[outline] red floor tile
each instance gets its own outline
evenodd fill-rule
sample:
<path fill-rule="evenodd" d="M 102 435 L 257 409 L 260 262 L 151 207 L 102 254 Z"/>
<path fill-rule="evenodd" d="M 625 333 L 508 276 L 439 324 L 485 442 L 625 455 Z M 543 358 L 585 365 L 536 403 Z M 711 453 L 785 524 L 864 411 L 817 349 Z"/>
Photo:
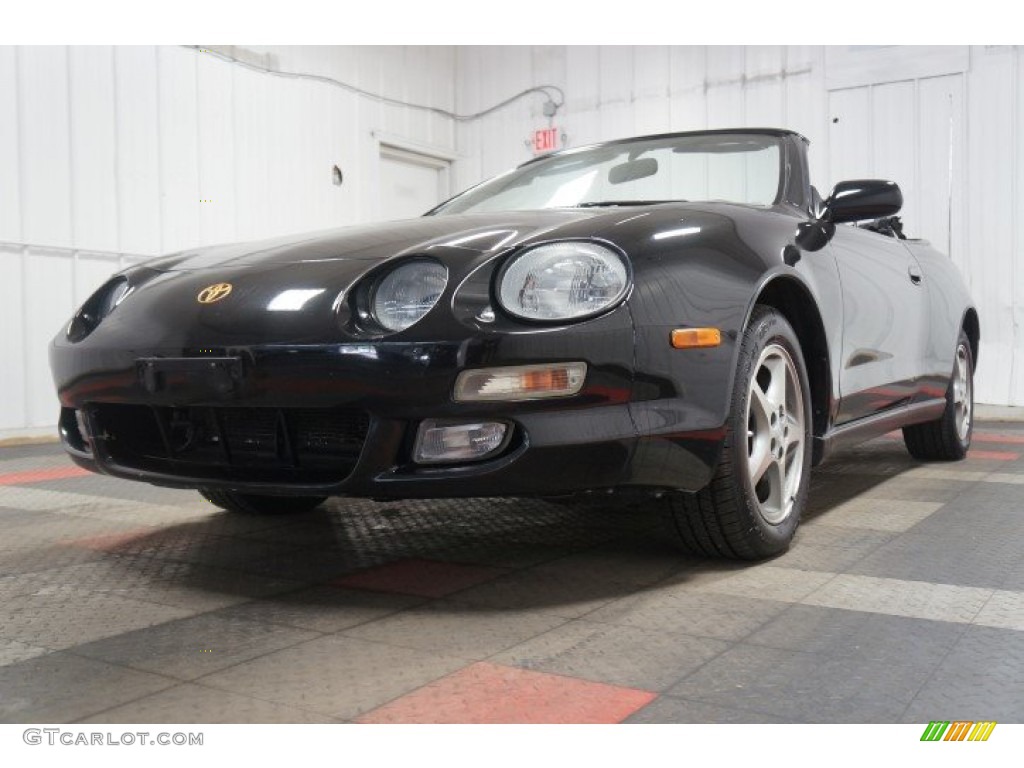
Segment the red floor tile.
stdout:
<path fill-rule="evenodd" d="M 1000 443 L 1005 444 L 1024 444 L 1024 435 L 1016 435 L 995 433 L 981 432 L 975 431 L 972 436 L 972 442 Z"/>
<path fill-rule="evenodd" d="M 418 559 L 405 559 L 351 574 L 331 582 L 335 586 L 404 594 L 434 598 L 439 598 L 490 580 L 507 572 L 506 569 Z"/>
<path fill-rule="evenodd" d="M 1020 458 L 1020 453 L 1015 452 L 1003 451 L 976 450 L 971 449 L 968 453 L 968 458 L 973 459 L 985 459 L 1007 461 L 1013 461 Z"/>
<path fill-rule="evenodd" d="M 647 691 L 604 684 L 562 676 L 480 662 L 453 673 L 364 715 L 358 721 L 365 723 L 578 723 L 598 724 L 617 723 L 655 699 L 657 694 Z"/>
<path fill-rule="evenodd" d="M 89 471 L 77 466 L 67 466 L 55 468 L 32 470 L 0 475 L 0 486 L 28 484 L 50 480 L 78 477 L 91 474 Z"/>
<path fill-rule="evenodd" d="M 130 544 L 146 536 L 153 536 L 154 528 L 141 528 L 128 531 L 68 540 L 59 543 L 65 546 L 70 546 L 97 551 L 110 552 L 115 552 L 126 545 Z"/>

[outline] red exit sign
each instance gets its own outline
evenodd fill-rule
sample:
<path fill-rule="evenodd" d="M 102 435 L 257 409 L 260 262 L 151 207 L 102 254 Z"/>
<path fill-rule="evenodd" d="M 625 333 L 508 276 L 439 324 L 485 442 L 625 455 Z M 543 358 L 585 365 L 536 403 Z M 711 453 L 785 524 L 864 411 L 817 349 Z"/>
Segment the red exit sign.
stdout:
<path fill-rule="evenodd" d="M 556 149 L 558 144 L 558 129 L 553 127 L 552 128 L 540 129 L 533 132 L 532 143 L 533 150 L 535 154 L 539 154 L 552 151 Z"/>

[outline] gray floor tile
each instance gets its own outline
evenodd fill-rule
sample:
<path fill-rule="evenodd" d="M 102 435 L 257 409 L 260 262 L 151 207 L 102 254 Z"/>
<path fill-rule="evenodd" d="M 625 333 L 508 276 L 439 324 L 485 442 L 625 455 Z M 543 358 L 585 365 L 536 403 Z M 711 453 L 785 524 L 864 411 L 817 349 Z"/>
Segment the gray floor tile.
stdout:
<path fill-rule="evenodd" d="M 352 590 L 331 586 L 316 586 L 237 605 L 218 612 L 220 616 L 279 624 L 330 633 L 367 623 L 421 603 L 423 599 L 411 596 L 361 590 Z"/>
<path fill-rule="evenodd" d="M 841 503 L 815 519 L 814 524 L 838 527 L 900 532 L 908 530 L 927 518 L 942 506 L 945 501 L 929 501 L 898 499 L 863 495 Z"/>
<path fill-rule="evenodd" d="M 18 641 L 4 639 L 0 638 L 0 666 L 4 666 L 51 653 L 50 649 L 32 645 Z"/>
<path fill-rule="evenodd" d="M 0 628 L 0 637 L 52 649 L 64 649 L 72 646 L 189 616 L 194 612 L 186 609 L 84 591 L 71 587 L 59 587 L 40 594 L 24 595 L 6 600 L 3 607 L 4 621 Z"/>
<path fill-rule="evenodd" d="M 364 640 L 381 642 L 473 660 L 481 660 L 564 623 L 566 618 L 546 613 L 538 615 L 527 611 L 506 611 L 484 608 L 454 601 L 436 601 L 421 607 L 412 608 L 390 616 L 346 630 L 342 634 Z"/>
<path fill-rule="evenodd" d="M 579 619 L 526 641 L 492 658 L 492 662 L 586 679 L 598 682 L 653 691 L 663 691 L 731 646 L 727 642 L 655 630 L 590 622 Z"/>
<path fill-rule="evenodd" d="M 94 474 L 84 476 L 33 483 L 34 488 L 105 497 L 120 500 L 172 506 L 190 504 L 198 497 L 195 491 L 164 488 L 143 483 L 128 482 L 107 476 Z"/>
<path fill-rule="evenodd" d="M 831 656 L 864 657 L 898 666 L 908 659 L 939 659 L 949 651 L 966 630 L 966 624 L 941 622 L 807 605 L 794 605 L 743 640 L 748 644 Z"/>
<path fill-rule="evenodd" d="M 971 625 L 964 633 L 952 650 L 934 669 L 934 673 L 921 688 L 904 714 L 904 720 L 928 722 L 935 719 L 992 720 L 1017 723 L 1024 722 L 1024 632 Z"/>
<path fill-rule="evenodd" d="M 81 723 L 141 724 L 158 723 L 313 723 L 336 722 L 333 718 L 298 708 L 190 683 L 184 683 L 80 720 Z"/>
<path fill-rule="evenodd" d="M 125 703 L 173 685 L 170 679 L 64 653 L 55 653 L 0 668 L 0 722 L 15 723 L 66 723 L 115 705 Z"/>
<path fill-rule="evenodd" d="M 668 696 L 662 696 L 626 719 L 625 723 L 652 724 L 702 724 L 735 723 L 786 723 L 784 719 L 768 714 L 745 710 L 734 709 Z"/>
<path fill-rule="evenodd" d="M 126 556 L 106 555 L 102 559 L 81 564 L 0 578 L 0 595 L 9 596 L 39 594 L 53 591 L 69 584 L 80 590 L 158 603 L 187 609 L 194 613 L 220 608 L 260 597 L 297 589 L 302 583 L 243 573 L 238 571 L 164 560 L 143 556 Z"/>
<path fill-rule="evenodd" d="M 461 602 L 496 610 L 519 612 L 525 610 L 548 613 L 569 618 L 580 617 L 612 601 L 640 590 L 634 585 L 614 582 L 588 575 L 557 575 L 542 573 L 537 568 L 510 574 L 458 593 L 453 596 Z"/>
<path fill-rule="evenodd" d="M 958 535 L 956 531 L 943 531 L 937 535 L 933 532 L 923 533 L 910 532 L 880 547 L 851 567 L 850 572 L 873 576 L 941 583 L 964 586 L 998 588 L 1006 579 L 1007 571 L 1020 560 L 1020 544 L 1012 537 L 1007 537 L 1005 530 L 1001 535 L 983 538 Z"/>
<path fill-rule="evenodd" d="M 652 537 L 646 546 L 642 544 L 632 546 L 615 543 L 567 555 L 561 558 L 538 565 L 536 571 L 557 580 L 562 577 L 585 578 L 615 583 L 648 586 L 693 567 L 695 562 L 680 555 L 679 551 L 660 544 Z"/>
<path fill-rule="evenodd" d="M 587 616 L 588 620 L 733 641 L 741 639 L 785 610 L 788 604 L 775 601 L 709 593 L 687 592 L 681 593 L 668 588 L 658 590 L 618 600 Z"/>
<path fill-rule="evenodd" d="M 466 665 L 466 660 L 436 653 L 419 651 L 337 635 L 328 635 L 309 642 L 250 661 L 200 679 L 204 685 L 349 720 Z"/>
<path fill-rule="evenodd" d="M 800 601 L 804 604 L 943 621 L 970 623 L 991 596 L 992 590 L 983 588 L 884 578 L 854 574 L 840 574 Z"/>
<path fill-rule="evenodd" d="M 162 674 L 182 680 L 191 680 L 253 658 L 315 638 L 319 633 L 273 624 L 247 621 L 210 614 L 198 616 L 128 633 L 74 647 L 73 653 L 123 666 Z"/>
<path fill-rule="evenodd" d="M 743 644 L 730 649 L 670 689 L 670 695 L 732 709 L 750 710 L 781 718 L 789 722 L 890 722 L 897 718 L 930 672 L 930 667 L 901 670 L 900 674 L 892 675 L 890 670 L 860 659 L 848 659 Z"/>

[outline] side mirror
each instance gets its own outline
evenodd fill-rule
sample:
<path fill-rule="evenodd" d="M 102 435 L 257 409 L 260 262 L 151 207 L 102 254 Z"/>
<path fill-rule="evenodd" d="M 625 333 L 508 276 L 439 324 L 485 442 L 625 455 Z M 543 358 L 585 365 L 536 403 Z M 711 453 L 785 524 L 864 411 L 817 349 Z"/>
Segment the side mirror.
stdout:
<path fill-rule="evenodd" d="M 852 180 L 838 183 L 829 198 L 824 202 L 821 219 L 835 224 L 883 218 L 897 214 L 903 205 L 903 196 L 896 182 L 880 180 Z"/>
<path fill-rule="evenodd" d="M 820 250 L 830 241 L 835 232 L 835 224 L 862 221 L 892 216 L 899 212 L 903 203 L 903 196 L 896 182 L 881 180 L 853 180 L 837 183 L 828 199 L 821 204 L 817 218 L 798 225 L 795 242 L 803 250 L 812 252 Z"/>

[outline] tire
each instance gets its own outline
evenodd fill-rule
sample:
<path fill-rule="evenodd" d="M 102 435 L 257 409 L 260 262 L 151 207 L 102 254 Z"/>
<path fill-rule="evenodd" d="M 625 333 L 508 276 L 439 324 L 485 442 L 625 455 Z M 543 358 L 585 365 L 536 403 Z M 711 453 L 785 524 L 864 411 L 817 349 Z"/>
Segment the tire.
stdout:
<path fill-rule="evenodd" d="M 969 449 L 973 431 L 973 384 L 974 364 L 970 341 L 965 332 L 961 330 L 957 344 L 952 374 L 946 393 L 946 407 L 941 417 L 934 421 L 903 427 L 904 442 L 910 454 L 916 459 L 926 461 L 953 461 L 965 459 Z"/>
<path fill-rule="evenodd" d="M 695 493 L 673 495 L 668 500 L 670 516 L 682 546 L 691 553 L 747 560 L 764 559 L 788 550 L 805 505 L 810 474 L 812 417 L 809 381 L 799 341 L 790 324 L 779 311 L 763 305 L 757 305 L 743 334 L 721 457 L 709 485 Z"/>
<path fill-rule="evenodd" d="M 252 515 L 275 515 L 298 514 L 310 511 L 321 505 L 328 497 L 281 496 L 246 494 L 230 491 L 211 489 L 200 489 L 199 492 L 206 500 L 228 512 Z"/>

